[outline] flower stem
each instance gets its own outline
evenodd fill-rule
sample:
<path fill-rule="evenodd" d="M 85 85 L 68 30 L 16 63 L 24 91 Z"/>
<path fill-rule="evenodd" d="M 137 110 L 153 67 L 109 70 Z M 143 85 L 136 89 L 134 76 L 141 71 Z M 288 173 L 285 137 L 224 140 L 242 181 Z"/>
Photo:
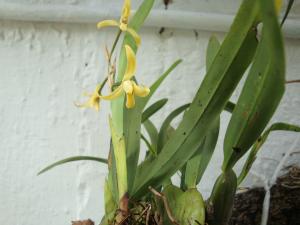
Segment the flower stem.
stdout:
<path fill-rule="evenodd" d="M 106 76 L 105 78 L 102 82 L 98 93 L 99 93 L 100 96 L 101 94 L 101 92 L 105 85 L 108 80 L 108 76 L 109 76 L 110 76 L 111 61 L 112 55 L 116 47 L 121 35 L 122 31 L 122 30 L 119 29 L 116 37 L 112 47 L 109 53 L 108 58 L 108 74 L 107 78 Z M 114 81 L 114 76 L 113 79 Z"/>
<path fill-rule="evenodd" d="M 105 78 L 102 82 L 99 89 L 98 94 L 101 95 L 102 90 L 104 87 L 108 79 L 108 77 L 105 77 Z"/>
<path fill-rule="evenodd" d="M 114 51 L 121 35 L 122 31 L 122 30 L 119 29 L 118 33 L 117 34 L 116 38 L 114 42 L 111 50 L 109 56 L 109 65 L 111 62 L 111 58 Z"/>

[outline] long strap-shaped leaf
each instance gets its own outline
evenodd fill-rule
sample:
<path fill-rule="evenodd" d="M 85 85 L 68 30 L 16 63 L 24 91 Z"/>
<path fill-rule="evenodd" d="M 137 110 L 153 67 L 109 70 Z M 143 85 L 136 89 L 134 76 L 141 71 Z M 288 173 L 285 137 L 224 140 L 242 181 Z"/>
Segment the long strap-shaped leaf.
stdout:
<path fill-rule="evenodd" d="M 107 159 L 99 158 L 100 157 L 84 156 L 76 156 L 72 157 L 66 158 L 62 160 L 60 160 L 46 167 L 40 171 L 38 172 L 38 176 L 39 175 L 53 168 L 63 164 L 76 161 L 80 161 L 84 160 L 93 161 L 104 163 L 108 164 L 107 163 Z"/>
<path fill-rule="evenodd" d="M 141 140 L 143 140 L 146 145 L 148 149 L 148 152 L 146 154 L 147 157 L 147 154 L 151 154 L 152 158 L 154 155 L 154 158 L 157 154 L 156 150 L 152 145 L 148 139 L 142 134 L 141 135 Z"/>
<path fill-rule="evenodd" d="M 256 142 L 254 144 L 246 161 L 240 174 L 238 178 L 238 186 L 242 182 L 249 172 L 253 164 L 256 159 L 256 156 L 258 152 L 267 139 L 269 135 L 272 131 L 289 131 L 300 132 L 300 127 L 291 124 L 283 123 L 274 123 L 262 134 L 260 138 L 258 138 Z"/>
<path fill-rule="evenodd" d="M 127 192 L 128 191 L 127 174 L 126 151 L 125 153 L 125 141 L 123 136 L 119 136 L 117 132 L 116 131 L 115 127 L 111 118 L 109 118 L 109 123 L 112 137 L 113 149 L 115 158 L 116 168 L 117 181 L 118 191 L 119 200 L 123 198 Z"/>
<path fill-rule="evenodd" d="M 225 137 L 224 144 L 224 156 L 223 171 L 232 168 L 238 159 L 242 157 L 260 135 L 271 118 L 277 107 L 284 93 L 285 71 L 285 64 L 284 51 L 280 27 L 278 23 L 273 1 L 259 1 L 261 10 L 263 24 L 262 39 L 260 43 L 248 76 L 229 123 Z"/>
<path fill-rule="evenodd" d="M 112 190 L 110 189 L 111 185 L 110 185 L 108 180 L 105 180 L 104 187 L 104 193 L 105 211 L 105 215 L 102 220 L 101 225 L 107 224 L 108 225 L 110 220 L 111 221 L 113 220 L 115 215 L 115 211 L 117 210 L 118 206 L 117 202 L 115 200 L 114 195 Z"/>
<path fill-rule="evenodd" d="M 158 133 L 157 129 L 151 120 L 146 120 L 143 124 L 145 129 L 148 134 L 149 137 L 151 141 L 151 144 L 154 148 L 156 153 L 158 138 Z"/>
<path fill-rule="evenodd" d="M 215 124 L 212 128 L 210 128 L 202 142 L 202 143 L 197 150 L 196 154 L 187 162 L 185 170 L 185 174 L 184 178 L 185 188 L 196 188 L 196 186 L 200 181 L 209 162 L 211 158 L 215 148 L 218 139 L 220 123 L 220 120 L 218 119 Z"/>
<path fill-rule="evenodd" d="M 144 111 L 142 114 L 141 124 L 142 123 L 144 123 L 146 129 L 149 134 L 151 141 L 151 143 L 149 142 L 145 136 L 141 134 L 141 138 L 145 143 L 152 156 L 156 156 L 157 152 L 156 150 L 157 148 L 157 141 L 153 141 L 153 134 L 153 129 L 152 130 L 149 130 L 149 128 L 152 129 L 154 125 L 150 123 L 148 119 L 158 111 L 167 103 L 168 99 L 164 98 L 162 99 L 157 101 L 151 105 L 146 109 Z M 155 127 L 154 126 L 154 130 L 156 130 L 157 131 Z M 149 127 L 149 126 L 153 125 L 152 127 Z M 158 135 L 156 131 L 156 136 Z"/>
<path fill-rule="evenodd" d="M 157 101 L 151 105 L 146 109 L 145 110 L 142 115 L 142 118 L 141 123 L 142 123 L 148 119 L 158 111 L 166 104 L 168 100 L 167 98 L 162 98 L 164 99 L 161 99 Z"/>
<path fill-rule="evenodd" d="M 161 75 L 161 76 L 152 84 L 150 88 L 150 92 L 148 96 L 144 98 L 142 98 L 140 102 L 140 106 L 138 107 L 144 108 L 145 106 L 156 91 L 162 83 L 168 76 L 182 61 L 181 59 L 177 60 Z"/>
<path fill-rule="evenodd" d="M 108 158 L 108 172 L 109 170 L 108 177 L 108 186 L 111 191 L 113 198 L 117 203 L 119 201 L 118 190 L 117 173 L 116 163 L 116 159 L 114 153 L 114 148 L 113 143 L 111 138 L 110 142 L 110 146 Z"/>
<path fill-rule="evenodd" d="M 218 119 L 215 124 L 210 130 L 210 131 L 206 133 L 206 137 L 204 138 L 202 143 L 196 153 L 187 163 L 184 171 L 185 175 L 181 178 L 184 179 L 184 183 L 186 188 L 195 188 L 200 181 L 203 174 L 210 160 L 215 148 L 219 133 L 220 119 Z M 220 44 L 216 37 L 212 36 L 209 41 L 206 54 L 206 69 L 208 70 L 212 63 L 220 48 Z"/>
<path fill-rule="evenodd" d="M 167 140 L 168 134 L 168 130 L 170 126 L 173 119 L 186 110 L 190 105 L 191 104 L 186 104 L 177 108 L 169 114 L 163 122 L 160 129 L 158 136 L 157 146 L 158 152 L 159 153 L 163 147 Z"/>
<path fill-rule="evenodd" d="M 193 155 L 201 143 L 205 134 L 205 130 L 210 128 L 218 117 L 249 64 L 251 61 L 256 48 L 256 34 L 253 28 L 258 11 L 257 1 L 249 0 L 245 0 L 242 5 L 236 17 L 232 26 L 211 66 L 196 95 L 189 109 L 185 114 L 183 119 L 176 131 L 165 145 L 155 161 L 151 162 L 147 161 L 140 166 L 134 187 L 133 194 L 138 197 L 144 194 L 150 184 L 153 186 L 157 186 L 167 179 L 183 166 L 186 161 Z"/>

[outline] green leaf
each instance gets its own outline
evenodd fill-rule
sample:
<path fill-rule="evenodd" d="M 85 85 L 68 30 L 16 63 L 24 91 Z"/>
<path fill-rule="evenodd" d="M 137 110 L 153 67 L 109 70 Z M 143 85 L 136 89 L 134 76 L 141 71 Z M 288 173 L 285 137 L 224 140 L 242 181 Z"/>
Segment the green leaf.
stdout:
<path fill-rule="evenodd" d="M 110 139 L 110 145 L 108 159 L 108 172 L 109 170 L 108 177 L 108 181 L 109 189 L 110 189 L 113 196 L 114 201 L 117 202 L 118 202 L 119 198 L 118 193 L 117 175 L 116 162 L 114 154 L 114 150 L 113 146 L 112 139 Z"/>
<path fill-rule="evenodd" d="M 229 170 L 219 176 L 213 188 L 212 193 L 209 199 L 209 207 L 212 208 L 213 214 L 212 219 L 213 217 L 213 221 L 209 221 L 211 225 L 227 225 L 229 220 L 231 216 L 233 206 L 234 198 L 236 192 L 237 186 L 237 179 L 235 174 L 233 170 Z"/>
<path fill-rule="evenodd" d="M 125 143 L 124 136 L 119 136 L 119 135 L 116 130 L 112 120 L 113 119 L 109 118 L 109 122 L 111 133 L 113 146 L 115 161 L 116 165 L 117 179 L 118 192 L 119 200 L 123 198 L 124 195 L 128 192 L 127 173 L 126 153 L 125 148 Z"/>
<path fill-rule="evenodd" d="M 155 126 L 151 121 L 152 120 L 146 120 L 143 124 L 145 128 L 145 129 L 147 132 L 151 141 L 151 144 L 154 148 L 156 152 L 157 144 L 158 136 L 158 132 Z"/>
<path fill-rule="evenodd" d="M 61 160 L 60 160 L 46 167 L 40 171 L 39 171 L 37 175 L 39 175 L 57 166 L 67 163 L 76 161 L 80 161 L 84 160 L 93 161 L 104 163 L 108 164 L 107 163 L 107 160 L 102 158 L 95 157 L 89 156 L 73 156 L 75 157 L 71 157 Z"/>
<path fill-rule="evenodd" d="M 234 111 L 235 105 L 235 104 L 229 101 L 228 101 L 224 109 L 226 111 L 230 113 L 232 113 Z"/>
<path fill-rule="evenodd" d="M 154 148 L 144 135 L 141 134 L 141 139 L 143 140 L 147 147 L 149 151 L 152 155 L 153 156 L 155 157 L 157 154 L 156 150 Z"/>
<path fill-rule="evenodd" d="M 181 62 L 181 60 L 178 60 L 172 64 L 151 86 L 150 89 L 150 94 L 146 97 L 142 99 L 140 99 L 139 104 L 139 108 L 142 109 L 144 108 L 147 103 L 156 91 L 161 84 L 165 79 Z M 145 115 L 143 120 L 142 118 L 142 122 L 151 140 L 151 144 L 153 147 L 155 152 L 157 152 L 158 138 L 158 132 L 156 128 L 153 123 L 149 120 L 145 120 L 146 118 L 145 119 L 146 116 Z M 162 101 L 161 103 L 157 103 L 164 105 L 163 102 L 163 99 L 159 101 Z"/>
<path fill-rule="evenodd" d="M 174 185 L 170 184 L 171 185 L 167 185 L 163 190 L 163 194 L 164 194 L 166 198 L 170 209 L 171 209 L 171 212 L 174 216 L 175 210 L 175 209 L 178 205 L 177 206 L 180 197 L 184 192 L 179 188 Z"/>
<path fill-rule="evenodd" d="M 210 160 L 215 147 L 219 131 L 219 126 L 220 120 L 218 118 L 217 126 L 211 129 L 216 132 L 208 132 L 202 143 L 196 153 L 187 163 L 185 167 L 184 173 L 186 173 L 181 177 L 185 179 L 184 180 L 185 188 L 195 188 L 200 180 L 207 165 Z M 208 71 L 210 67 L 220 48 L 220 44 L 216 37 L 212 36 L 209 41 L 206 54 L 206 70 Z M 199 169 L 201 165 L 201 170 Z"/>
<path fill-rule="evenodd" d="M 240 185 L 245 178 L 249 172 L 253 164 L 256 159 L 256 156 L 258 152 L 267 139 L 269 135 L 272 131 L 289 131 L 300 132 L 300 127 L 295 125 L 284 123 L 274 123 L 258 138 L 254 144 L 246 161 L 240 174 L 238 178 L 238 185 Z"/>
<path fill-rule="evenodd" d="M 142 117 L 142 121 L 141 121 L 142 123 L 152 116 L 154 114 L 159 110 L 166 104 L 168 100 L 167 98 L 162 98 L 164 99 L 161 99 L 157 101 L 150 106 L 143 112 Z"/>
<path fill-rule="evenodd" d="M 196 188 L 196 186 L 200 181 L 205 171 L 214 151 L 217 143 L 219 132 L 220 124 L 220 120 L 217 120 L 215 125 L 207 132 L 205 137 L 202 143 L 198 149 L 195 155 L 187 162 L 185 170 L 184 183 L 185 181 L 185 188 Z"/>
<path fill-rule="evenodd" d="M 180 225 L 200 225 L 198 224 L 204 225 L 205 223 L 205 205 L 202 196 L 197 189 L 192 188 L 194 189 L 189 189 L 186 191 L 180 196 L 175 209 L 175 216 Z"/>
<path fill-rule="evenodd" d="M 207 133 L 196 153 L 187 163 L 184 170 L 181 172 L 185 174 L 181 178 L 184 179 L 184 185 L 185 189 L 188 188 L 196 188 L 196 186 L 200 181 L 203 174 L 210 160 L 215 148 L 217 141 L 219 132 L 220 120 L 219 118 L 216 123 Z M 212 36 L 209 41 L 206 54 L 206 67 L 207 71 L 208 71 L 212 63 L 220 48 L 220 44 L 216 37 Z"/>
<path fill-rule="evenodd" d="M 244 0 L 242 5 L 220 49 L 202 83 L 191 105 L 185 114 L 182 121 L 174 133 L 153 162 L 149 161 L 145 161 L 139 166 L 137 175 L 133 190 L 132 195 L 137 198 L 145 194 L 149 185 L 155 187 L 161 184 L 165 180 L 172 176 L 176 171 L 180 169 L 189 158 L 196 152 L 205 136 L 205 132 L 212 126 L 219 116 L 248 66 L 251 62 L 257 45 L 256 32 L 253 28 L 258 12 L 257 2 L 252 0 Z M 202 135 L 198 135 L 202 132 Z"/>
<path fill-rule="evenodd" d="M 109 225 L 109 224 L 108 220 L 107 220 L 105 215 L 104 215 L 101 220 L 100 225 Z"/>
<path fill-rule="evenodd" d="M 141 103 L 141 107 L 144 108 L 146 104 L 147 104 L 150 99 L 154 94 L 158 88 L 167 77 L 182 61 L 180 58 L 179 60 L 175 61 L 158 79 L 152 84 L 150 88 L 150 92 L 148 96 L 142 99 Z"/>
<path fill-rule="evenodd" d="M 253 63 L 246 80 L 240 96 L 234 110 L 226 132 L 224 143 L 224 160 L 222 168 L 225 170 L 232 168 L 235 164 L 248 150 L 259 136 L 273 115 L 284 93 L 285 77 L 285 64 L 284 51 L 281 33 L 273 3 L 264 3 L 267 1 L 259 1 L 260 5 L 263 24 L 262 39 L 258 47 Z"/>
<path fill-rule="evenodd" d="M 205 219 L 205 207 L 203 199 L 200 193 L 195 189 L 189 189 L 185 192 L 173 185 L 169 185 L 162 191 L 166 198 L 173 217 L 175 217 L 177 223 L 181 225 L 200 225 L 198 224 L 204 225 Z M 170 224 L 170 221 L 165 212 L 164 217 L 164 223 Z"/>
<path fill-rule="evenodd" d="M 158 151 L 159 153 L 168 139 L 169 131 L 169 129 L 174 118 L 175 118 L 187 109 L 190 105 L 191 104 L 186 104 L 177 108 L 170 113 L 163 122 L 158 135 L 158 139 L 157 146 Z"/>
<path fill-rule="evenodd" d="M 115 201 L 113 195 L 111 188 L 110 190 L 111 184 L 109 184 L 109 180 L 105 180 L 104 191 L 105 209 L 105 217 L 102 219 L 106 221 L 106 224 L 110 224 L 111 221 L 113 221 L 115 214 L 116 209 L 117 211 L 118 205 Z"/>
<path fill-rule="evenodd" d="M 220 48 L 220 43 L 216 37 L 215 36 L 211 36 L 208 45 L 206 55 L 206 71 L 208 72 L 210 67 L 212 64 Z"/>

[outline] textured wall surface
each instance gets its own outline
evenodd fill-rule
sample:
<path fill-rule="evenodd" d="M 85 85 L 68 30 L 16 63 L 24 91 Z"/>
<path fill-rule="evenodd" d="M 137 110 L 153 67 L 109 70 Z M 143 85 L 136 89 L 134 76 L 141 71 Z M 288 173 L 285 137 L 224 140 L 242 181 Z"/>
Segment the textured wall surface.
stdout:
<path fill-rule="evenodd" d="M 85 100 L 81 94 L 85 91 L 93 91 L 95 85 L 104 78 L 106 69 L 103 51 L 105 44 L 111 45 L 116 30 L 97 31 L 94 25 L 48 23 L 31 23 L 0 21 L 0 122 L 1 126 L 0 133 L 0 220 L 1 224 L 26 225 L 37 225 L 43 223 L 49 225 L 69 225 L 71 220 L 89 218 L 99 222 L 103 213 L 103 181 L 106 176 L 106 167 L 93 162 L 74 163 L 62 166 L 40 176 L 36 176 L 37 172 L 46 165 L 54 161 L 73 155 L 89 155 L 106 157 L 108 151 L 109 133 L 107 121 L 109 110 L 109 103 L 103 102 L 99 113 L 86 109 L 78 109 L 72 103 Z M 205 50 L 210 33 L 198 31 L 198 36 L 192 31 L 167 29 L 162 35 L 158 34 L 159 28 L 143 29 L 141 33 L 143 43 L 138 54 L 138 65 L 137 76 L 141 83 L 150 84 L 178 58 L 184 58 L 183 62 L 165 82 L 153 100 L 165 97 L 169 97 L 169 102 L 160 113 L 153 118 L 158 125 L 161 117 L 165 117 L 170 111 L 180 105 L 190 101 L 204 75 Z M 270 177 L 284 153 L 298 136 L 295 134 L 278 132 L 273 134 L 264 147 L 245 185 L 255 185 L 262 184 L 262 179 Z M 294 84 L 289 84 L 285 96 L 273 120 L 300 124 L 300 87 Z M 222 131 L 218 146 L 203 180 L 199 186 L 205 196 L 209 195 L 212 185 L 220 171 L 220 166 L 222 159 L 222 140 L 229 117 L 225 112 L 222 116 Z M 287 79 L 299 79 L 300 63 L 300 40 L 288 39 L 286 43 L 287 61 Z M 91 4 L 96 1 L 66 0 L 66 4 Z M 299 163 L 299 154 L 293 154 L 288 163 Z M 34 0 L 29 3 L 56 3 L 61 1 L 40 1 Z M 224 34 L 216 34 L 221 40 Z M 233 100 L 237 98 L 238 93 L 234 93 Z M 298 142 L 296 151 L 300 151 Z"/>
<path fill-rule="evenodd" d="M 240 0 L 177 0 L 171 2 L 173 3 L 169 5 L 169 9 L 178 9 L 188 11 L 193 11 L 197 12 L 201 11 L 206 12 L 212 12 L 225 13 L 230 14 L 235 13 L 239 6 L 242 1 Z M 36 4 L 43 5 L 75 5 L 96 7 L 107 8 L 111 7 L 117 10 L 121 8 L 123 0 L 116 0 L 112 1 L 104 0 L 0 0 L 0 3 L 11 3 L 32 5 Z M 295 0 L 293 8 L 290 16 L 297 17 L 299 18 L 300 8 L 300 0 Z M 159 9 L 165 8 L 163 1 L 157 1 L 155 3 L 154 8 Z M 140 4 L 140 0 L 132 0 L 132 7 L 135 8 Z M 289 1 L 285 0 L 287 1 L 283 1 L 285 4 Z"/>

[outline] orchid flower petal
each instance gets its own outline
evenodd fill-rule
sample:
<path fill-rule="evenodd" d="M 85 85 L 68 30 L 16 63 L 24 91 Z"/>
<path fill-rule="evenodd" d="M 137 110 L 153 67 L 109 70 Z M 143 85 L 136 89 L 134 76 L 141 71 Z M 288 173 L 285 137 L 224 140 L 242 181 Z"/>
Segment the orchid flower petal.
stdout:
<path fill-rule="evenodd" d="M 117 21 L 113 20 L 105 20 L 97 23 L 97 28 L 101 28 L 111 26 L 119 26 L 119 23 Z"/>
<path fill-rule="evenodd" d="M 115 89 L 112 93 L 106 96 L 100 96 L 100 98 L 107 100 L 112 100 L 118 97 L 122 94 L 122 85 L 121 85 Z"/>
<path fill-rule="evenodd" d="M 138 47 L 141 43 L 141 38 L 140 37 L 135 30 L 131 28 L 127 28 L 127 32 L 134 38 L 135 42 L 137 45 Z"/>
<path fill-rule="evenodd" d="M 101 86 L 99 83 L 96 87 L 96 88 L 92 94 L 90 94 L 86 92 L 84 92 L 84 95 L 89 97 L 89 98 L 86 102 L 82 104 L 78 103 L 74 103 L 75 105 L 76 106 L 82 108 L 93 108 L 97 111 L 99 111 L 100 105 L 100 97 L 98 92 L 99 92 Z"/>
<path fill-rule="evenodd" d="M 150 89 L 148 87 L 142 86 L 138 86 L 133 80 L 132 82 L 133 86 L 133 90 L 134 94 L 140 97 L 145 97 L 150 93 Z"/>
<path fill-rule="evenodd" d="M 131 4 L 130 0 L 125 0 L 124 3 L 121 16 L 120 21 L 120 28 L 122 31 L 126 31 L 127 30 L 128 20 L 130 15 L 131 9 Z"/>
<path fill-rule="evenodd" d="M 100 106 L 99 101 L 98 101 L 94 103 L 92 108 L 93 108 L 98 112 L 100 108 Z"/>
<path fill-rule="evenodd" d="M 127 66 L 125 74 L 123 78 L 123 82 L 125 80 L 130 80 L 133 76 L 136 70 L 136 59 L 134 51 L 133 51 L 129 45 L 125 45 L 125 49 L 127 61 Z"/>
<path fill-rule="evenodd" d="M 89 100 L 84 103 L 80 104 L 81 103 L 75 103 L 77 102 L 74 103 L 76 107 L 83 108 L 93 108 L 97 111 L 99 111 L 100 105 L 100 98 L 97 96 L 92 96 Z"/>
<path fill-rule="evenodd" d="M 88 101 L 84 103 L 80 103 L 74 102 L 74 104 L 75 106 L 81 108 L 89 108 L 90 106 L 89 101 Z"/>
<path fill-rule="evenodd" d="M 126 107 L 130 109 L 134 107 L 135 105 L 135 101 L 134 94 L 126 94 Z"/>

